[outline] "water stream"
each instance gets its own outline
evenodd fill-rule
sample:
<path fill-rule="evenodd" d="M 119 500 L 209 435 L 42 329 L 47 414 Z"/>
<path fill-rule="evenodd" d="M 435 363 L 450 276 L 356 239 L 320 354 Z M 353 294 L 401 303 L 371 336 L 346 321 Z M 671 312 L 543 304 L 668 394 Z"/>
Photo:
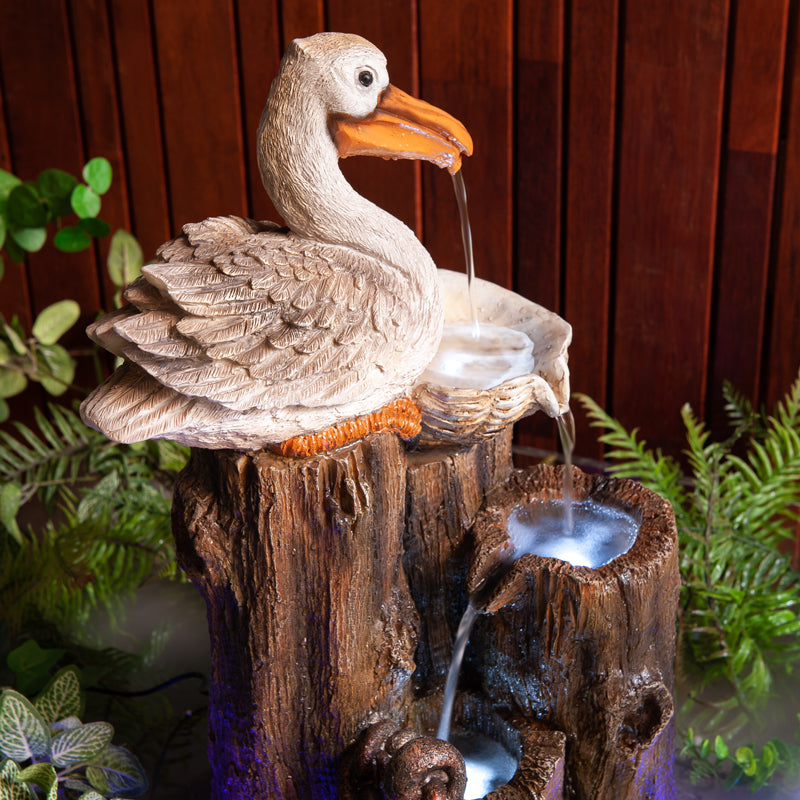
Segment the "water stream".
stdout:
<path fill-rule="evenodd" d="M 458 206 L 463 249 L 465 258 L 465 265 L 467 277 L 470 308 L 472 337 L 477 340 L 481 334 L 474 296 L 474 289 L 475 269 L 471 228 L 468 212 L 466 189 L 462 169 L 452 175 L 453 186 Z"/>
<path fill-rule="evenodd" d="M 575 420 L 570 408 L 565 413 L 556 418 L 564 461 L 564 467 L 562 493 L 562 499 L 564 515 L 564 533 L 571 535 L 574 527 L 573 514 L 573 499 L 574 491 L 572 471 L 572 464 L 575 441 Z"/>

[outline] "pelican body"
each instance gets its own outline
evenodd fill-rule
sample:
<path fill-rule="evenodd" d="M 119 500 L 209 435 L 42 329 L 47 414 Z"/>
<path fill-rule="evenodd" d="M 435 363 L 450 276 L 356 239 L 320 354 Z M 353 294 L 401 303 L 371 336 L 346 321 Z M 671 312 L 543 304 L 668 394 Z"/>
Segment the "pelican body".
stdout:
<path fill-rule="evenodd" d="M 473 144 L 457 119 L 390 86 L 384 54 L 360 36 L 326 32 L 290 43 L 273 84 L 258 128 L 258 161 L 264 186 L 287 227 L 235 217 L 218 217 L 183 226 L 182 235 L 163 245 L 124 295 L 129 304 L 89 327 L 88 334 L 125 361 L 80 407 L 84 420 L 116 441 L 131 442 L 160 437 L 199 447 L 255 449 L 348 426 L 348 420 L 371 415 L 408 394 L 437 349 L 444 317 L 435 264 L 411 229 L 354 191 L 342 174 L 337 160 L 352 155 L 426 159 L 455 173 Z"/>

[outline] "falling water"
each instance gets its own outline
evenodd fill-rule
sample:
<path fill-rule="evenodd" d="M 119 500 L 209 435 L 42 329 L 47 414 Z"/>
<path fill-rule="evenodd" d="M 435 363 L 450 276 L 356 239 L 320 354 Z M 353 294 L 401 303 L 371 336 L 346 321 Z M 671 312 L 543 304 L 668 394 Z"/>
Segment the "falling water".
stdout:
<path fill-rule="evenodd" d="M 566 534 L 571 534 L 574 528 L 573 513 L 573 499 L 574 491 L 572 471 L 572 461 L 576 436 L 575 431 L 575 420 L 570 408 L 556 419 L 564 458 L 564 467 L 562 497 L 564 513 L 564 529 Z"/>
<path fill-rule="evenodd" d="M 444 694 L 444 703 L 437 733 L 437 738 L 447 741 L 449 739 L 453 707 L 454 704 L 459 673 L 465 650 L 473 625 L 478 615 L 478 611 L 472 599 L 470 599 L 458 627 Z"/>
<path fill-rule="evenodd" d="M 466 189 L 462 169 L 452 175 L 453 184 L 459 210 L 462 240 L 465 258 L 472 326 L 472 337 L 476 339 L 480 338 L 480 325 L 478 320 L 474 297 L 474 285 L 475 271 L 471 227 L 468 212 Z"/>

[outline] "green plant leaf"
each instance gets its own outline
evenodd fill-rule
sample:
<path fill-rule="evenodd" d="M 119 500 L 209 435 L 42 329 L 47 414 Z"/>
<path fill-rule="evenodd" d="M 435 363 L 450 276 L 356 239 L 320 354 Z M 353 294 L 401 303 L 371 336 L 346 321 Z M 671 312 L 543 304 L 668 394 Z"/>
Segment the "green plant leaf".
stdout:
<path fill-rule="evenodd" d="M 27 378 L 24 373 L 18 371 L 18 370 L 7 367 L 0 367 L 0 398 L 6 398 L 18 395 L 27 387 Z"/>
<path fill-rule="evenodd" d="M 34 184 L 30 183 L 23 183 L 12 190 L 8 197 L 6 215 L 9 223 L 18 228 L 40 228 L 45 226 L 47 222 L 47 211 L 40 198 Z"/>
<path fill-rule="evenodd" d="M 49 730 L 44 720 L 29 700 L 14 690 L 6 690 L 0 698 L 0 753 L 18 762 L 44 758 L 49 752 L 51 741 Z"/>
<path fill-rule="evenodd" d="M 10 343 L 15 353 L 18 355 L 24 356 L 28 354 L 28 350 L 20 333 L 16 328 L 14 324 L 10 325 L 3 323 L 3 332 Z"/>
<path fill-rule="evenodd" d="M 4 247 L 7 253 L 13 262 L 18 264 L 24 261 L 25 257 L 25 251 L 11 238 L 7 236 Z"/>
<path fill-rule="evenodd" d="M 4 484 L 0 490 L 0 522 L 21 547 L 24 541 L 23 535 L 17 523 L 16 516 L 21 505 L 22 493 L 21 487 L 16 483 L 11 482 Z"/>
<path fill-rule="evenodd" d="M 83 169 L 83 177 L 87 184 L 100 196 L 109 190 L 112 181 L 113 173 L 110 162 L 106 159 L 102 157 L 96 157 L 87 162 Z"/>
<path fill-rule="evenodd" d="M 119 288 L 127 285 L 140 275 L 143 262 L 143 256 L 141 248 L 136 238 L 124 230 L 118 230 L 112 238 L 111 244 L 107 261 L 107 268 L 112 281 Z"/>
<path fill-rule="evenodd" d="M 62 300 L 47 307 L 38 315 L 33 325 L 32 334 L 43 344 L 48 345 L 55 344 L 61 337 L 68 330 L 78 321 L 80 314 L 80 306 L 75 300 Z"/>
<path fill-rule="evenodd" d="M 74 360 L 64 348 L 57 344 L 39 347 L 38 354 L 44 362 L 44 366 L 50 374 L 38 374 L 37 378 L 44 389 L 54 396 L 58 396 L 64 393 L 70 386 L 74 377 L 76 365 Z"/>
<path fill-rule="evenodd" d="M 57 767 L 65 767 L 86 762 L 94 762 L 111 742 L 114 732 L 113 726 L 106 722 L 92 722 L 58 732 L 53 738 L 51 749 L 51 760 Z"/>
<path fill-rule="evenodd" d="M 72 192 L 70 200 L 72 208 L 79 218 L 92 218 L 97 216 L 100 211 L 102 203 L 99 195 L 89 186 L 80 183 Z"/>
<path fill-rule="evenodd" d="M 0 247 L 1 249 L 6 239 L 6 233 L 7 231 L 4 217 L 0 215 Z M 0 279 L 2 276 L 2 266 L 0 263 Z"/>
<path fill-rule="evenodd" d="M 40 690 L 48 680 L 50 671 L 64 654 L 65 650 L 58 648 L 44 649 L 33 639 L 29 639 L 21 645 L 10 652 L 7 657 L 8 667 L 15 673 L 17 680 L 17 691 L 27 696 L 31 696 Z M 46 717 L 45 722 L 51 722 Z"/>
<path fill-rule="evenodd" d="M 79 228 L 95 238 L 101 238 L 107 236 L 110 232 L 110 226 L 104 220 L 94 217 L 89 218 L 80 219 L 78 223 Z"/>
<path fill-rule="evenodd" d="M 20 783 L 3 775 L 0 779 L 0 800 L 35 800 L 36 796 L 32 789 L 23 783 Z"/>
<path fill-rule="evenodd" d="M 53 219 L 66 216 L 72 212 L 70 201 L 71 194 L 78 182 L 75 177 L 61 170 L 55 169 L 49 169 L 42 172 L 39 176 L 37 182 L 39 193 L 46 199 L 50 209 L 50 214 Z"/>
<path fill-rule="evenodd" d="M 86 767 L 86 776 L 93 787 L 105 795 L 120 794 L 138 794 L 144 792 L 147 786 L 147 779 L 139 761 L 125 748 L 109 745 L 93 764 Z"/>
<path fill-rule="evenodd" d="M 46 722 L 52 724 L 73 717 L 80 717 L 83 711 L 83 700 L 77 668 L 71 665 L 60 670 L 35 700 L 35 707 Z"/>
<path fill-rule="evenodd" d="M 40 762 L 28 766 L 19 773 L 19 780 L 29 783 L 34 783 L 46 793 L 49 793 L 54 784 L 57 784 L 57 776 L 56 771 L 52 765 L 48 763 Z"/>
<path fill-rule="evenodd" d="M 9 419 L 10 415 L 10 408 L 7 402 L 2 398 L 0 398 L 0 423 L 4 422 Z"/>
<path fill-rule="evenodd" d="M 43 248 L 47 238 L 47 233 L 46 228 L 42 227 L 35 228 L 31 227 L 27 228 L 10 229 L 10 237 L 26 252 L 37 252 Z"/>
<path fill-rule="evenodd" d="M 64 252 L 78 252 L 86 249 L 90 246 L 92 241 L 90 236 L 84 231 L 77 227 L 69 226 L 61 229 L 57 232 L 53 240 L 56 248 Z"/>
<path fill-rule="evenodd" d="M 4 170 L 0 169 L 0 200 L 4 200 L 7 199 L 13 189 L 23 183 L 19 178 Z"/>

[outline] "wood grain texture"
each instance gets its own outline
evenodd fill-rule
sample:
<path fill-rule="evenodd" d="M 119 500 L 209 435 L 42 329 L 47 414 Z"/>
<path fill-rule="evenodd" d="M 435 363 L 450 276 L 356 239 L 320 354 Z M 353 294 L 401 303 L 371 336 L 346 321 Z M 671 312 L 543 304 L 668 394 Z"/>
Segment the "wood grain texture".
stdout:
<path fill-rule="evenodd" d="M 729 81 L 729 121 L 722 167 L 722 190 L 718 256 L 715 291 L 714 349 L 712 353 L 707 417 L 714 430 L 721 436 L 727 435 L 728 429 L 721 386 L 726 379 L 754 403 L 758 402 L 772 241 L 775 182 L 789 5 L 787 0 L 772 0 L 761 4 L 737 4 L 735 18 L 733 65 Z"/>
<path fill-rule="evenodd" d="M 420 7 L 420 93 L 423 98 L 443 108 L 462 121 L 473 137 L 476 153 L 466 161 L 463 168 L 473 229 L 476 275 L 510 287 L 512 269 L 512 194 L 511 175 L 513 156 L 511 116 L 512 20 L 512 4 L 507 0 L 470 0 L 459 5 L 459 14 L 453 14 L 452 4 L 443 0 L 426 0 Z M 464 263 L 460 240 L 458 217 L 450 178 L 445 172 L 426 167 L 423 171 L 424 202 L 424 240 L 438 267 L 459 270 Z"/>
<path fill-rule="evenodd" d="M 783 138 L 779 228 L 776 260 L 774 264 L 767 358 L 765 365 L 764 392 L 766 401 L 772 405 L 783 396 L 797 375 L 800 362 L 800 58 L 797 53 L 800 46 L 800 14 L 794 13 L 794 28 L 790 32 L 790 49 L 793 54 L 792 69 L 785 134 Z"/>
<path fill-rule="evenodd" d="M 153 4 L 161 100 L 163 112 L 166 162 L 172 218 L 177 226 L 218 214 L 247 214 L 247 198 L 243 151 L 242 119 L 233 9 L 231 1 L 199 0 L 191 5 L 180 5 L 164 0 L 156 0 Z"/>
<path fill-rule="evenodd" d="M 282 41 L 282 50 L 294 39 L 306 37 L 326 29 L 325 16 L 325 0 L 284 0 L 280 5 Z"/>
<path fill-rule="evenodd" d="M 658 419 L 657 433 L 647 435 L 649 444 L 678 452 L 684 439 L 679 410 L 684 401 L 701 410 L 705 401 L 721 134 L 728 8 L 722 0 L 656 5 L 640 0 L 626 2 L 622 121 L 619 172 L 619 207 L 613 365 L 613 412 L 628 428 Z"/>
<path fill-rule="evenodd" d="M 111 227 L 112 231 L 131 228 L 127 191 L 127 176 L 124 167 L 124 150 L 120 122 L 119 105 L 108 10 L 104 0 L 70 0 L 68 5 L 71 31 L 75 49 L 76 77 L 80 103 L 85 150 L 89 159 L 100 155 L 111 162 L 114 178 L 112 188 L 103 198 L 101 216 Z M 98 277 L 102 292 L 102 307 L 110 310 L 115 289 L 105 269 L 100 269 Z M 96 242 L 100 264 L 105 264 L 110 244 L 110 237 Z"/>
<path fill-rule="evenodd" d="M 209 701 L 210 759 L 213 769 L 212 798 L 268 797 L 280 800 L 335 796 L 337 765 L 343 751 L 372 715 L 401 722 L 409 704 L 415 642 L 415 614 L 401 565 L 405 491 L 404 455 L 395 435 L 376 436 L 328 457 L 284 459 L 262 453 L 248 456 L 232 451 L 195 451 L 176 488 L 173 527 L 180 562 L 206 600 L 211 634 L 213 676 Z"/>
<path fill-rule="evenodd" d="M 566 152 L 566 227 L 564 239 L 564 281 L 563 316 L 573 325 L 573 342 L 570 348 L 570 366 L 573 392 L 586 393 L 605 406 L 607 402 L 611 298 L 615 136 L 619 0 L 580 0 L 572 4 L 568 48 L 569 74 Z M 583 416 L 576 415 L 576 440 L 583 455 L 600 458 L 603 450 Z"/>
<path fill-rule="evenodd" d="M 35 179 L 44 168 L 55 167 L 80 175 L 85 156 L 75 78 L 75 67 L 65 4 L 54 0 L 33 0 L 29 3 L 10 5 L 0 28 L 0 68 L 4 77 L 4 95 L 11 159 L 16 173 L 24 180 Z M 83 312 L 80 324 L 67 333 L 62 342 L 69 347 L 86 347 L 82 327 L 90 321 L 100 304 L 97 272 L 93 251 L 66 255 L 50 247 L 45 250 L 29 255 L 27 261 L 30 300 L 29 319 L 51 303 L 67 298 L 78 298 L 82 303 Z M 92 380 L 93 372 L 80 374 L 83 379 Z"/>
<path fill-rule="evenodd" d="M 413 5 L 406 0 L 383 0 L 380 14 L 373 13 L 374 4 L 368 0 L 327 0 L 328 29 L 335 31 L 344 31 L 362 36 L 380 48 L 386 54 L 391 83 L 409 93 L 416 93 L 417 69 L 415 49 L 416 39 L 416 22 Z M 419 193 L 421 189 L 421 170 L 430 168 L 415 162 L 356 157 L 340 161 L 342 171 L 357 191 L 394 215 L 420 234 L 417 210 Z"/>
<path fill-rule="evenodd" d="M 266 2 L 262 0 L 239 0 L 236 5 L 236 18 L 241 78 L 244 128 L 244 155 L 246 170 L 249 216 L 259 220 L 281 221 L 262 185 L 256 157 L 258 124 L 273 80 L 277 72 L 283 50 L 281 43 L 278 1 Z"/>
<path fill-rule="evenodd" d="M 169 238 L 176 223 L 171 216 L 168 200 L 167 181 L 163 150 L 163 127 L 158 92 L 158 80 L 152 27 L 153 23 L 148 3 L 128 2 L 124 0 L 110 0 L 109 4 L 125 150 L 126 177 L 130 201 L 131 229 L 141 244 L 145 259 L 152 257 L 157 247 Z"/>

